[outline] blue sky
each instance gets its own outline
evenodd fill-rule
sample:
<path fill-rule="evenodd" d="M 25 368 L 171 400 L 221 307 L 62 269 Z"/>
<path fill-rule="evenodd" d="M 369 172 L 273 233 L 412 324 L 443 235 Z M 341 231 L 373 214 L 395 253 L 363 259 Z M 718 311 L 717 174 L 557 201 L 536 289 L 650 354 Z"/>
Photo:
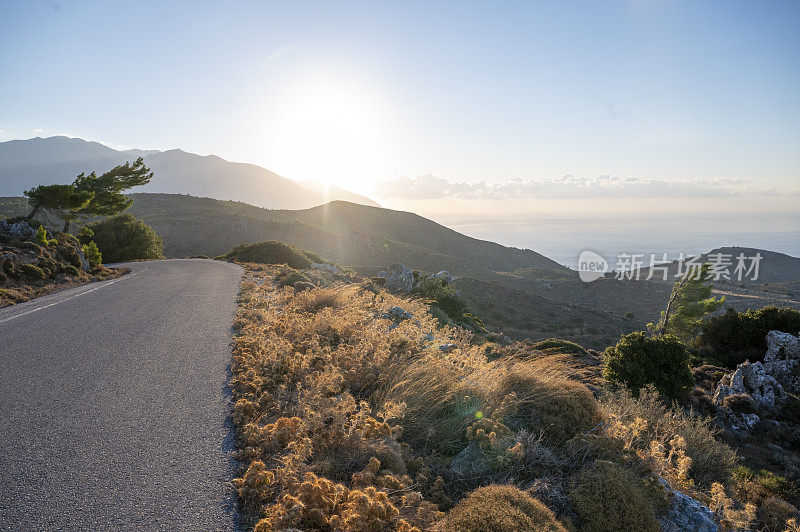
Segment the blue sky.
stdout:
<path fill-rule="evenodd" d="M 4 0 L 0 6 L 0 140 L 66 134 L 119 146 L 166 149 L 174 147 L 259 164 L 294 179 L 325 179 L 365 192 L 377 181 L 433 174 L 442 180 L 462 182 L 611 177 L 620 179 L 740 182 L 740 190 L 791 192 L 800 189 L 800 2 L 680 1 L 573 2 L 100 2 Z"/>

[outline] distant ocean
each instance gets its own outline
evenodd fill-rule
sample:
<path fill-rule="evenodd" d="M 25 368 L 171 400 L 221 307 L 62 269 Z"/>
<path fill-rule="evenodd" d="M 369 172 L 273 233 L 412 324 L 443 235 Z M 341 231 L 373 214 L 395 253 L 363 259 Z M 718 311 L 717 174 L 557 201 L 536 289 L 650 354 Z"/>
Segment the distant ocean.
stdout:
<path fill-rule="evenodd" d="M 731 246 L 749 247 L 774 251 L 800 258 L 800 231 L 719 232 L 687 231 L 631 231 L 629 225 L 616 228 L 604 227 L 601 232 L 587 224 L 547 224 L 516 222 L 512 223 L 494 222 L 493 223 L 447 224 L 453 229 L 473 237 L 496 242 L 508 246 L 531 249 L 573 269 L 577 269 L 577 258 L 581 251 L 589 249 L 601 254 L 613 268 L 620 253 L 643 254 L 648 262 L 651 253 L 655 253 L 658 261 L 666 252 L 670 261 L 681 253 L 688 254 L 704 253 L 718 247 Z"/>

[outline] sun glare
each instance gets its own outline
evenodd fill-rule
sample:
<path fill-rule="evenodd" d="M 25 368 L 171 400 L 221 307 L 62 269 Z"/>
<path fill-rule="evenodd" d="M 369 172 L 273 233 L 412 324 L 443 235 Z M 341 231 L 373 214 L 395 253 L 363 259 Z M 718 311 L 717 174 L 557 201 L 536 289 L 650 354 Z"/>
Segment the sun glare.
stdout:
<path fill-rule="evenodd" d="M 351 80 L 321 76 L 314 76 L 292 85 L 275 101 L 270 104 L 266 119 L 269 139 L 271 167 L 280 173 L 294 179 L 321 181 L 328 184 L 341 186 L 360 193 L 370 193 L 372 183 L 386 165 L 386 110 L 375 93 L 364 85 Z"/>

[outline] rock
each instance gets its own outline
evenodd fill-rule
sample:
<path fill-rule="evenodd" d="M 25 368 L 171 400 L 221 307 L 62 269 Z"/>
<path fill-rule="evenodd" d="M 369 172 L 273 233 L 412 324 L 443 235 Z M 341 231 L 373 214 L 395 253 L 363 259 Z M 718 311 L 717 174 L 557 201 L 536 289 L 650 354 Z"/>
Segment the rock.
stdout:
<path fill-rule="evenodd" d="M 724 404 L 724 399 L 732 395 L 735 395 L 735 393 L 731 387 L 723 384 L 719 384 L 717 388 L 714 395 L 712 400 L 713 404 L 719 406 Z"/>
<path fill-rule="evenodd" d="M 439 346 L 439 350 L 444 353 L 449 353 L 456 349 L 456 345 L 452 343 L 446 343 Z"/>
<path fill-rule="evenodd" d="M 34 239 L 37 231 L 31 227 L 26 221 L 22 220 L 12 223 L 7 220 L 3 219 L 0 222 L 0 233 L 7 237 L 10 240 L 29 241 Z"/>
<path fill-rule="evenodd" d="M 75 248 L 80 261 L 80 269 L 84 271 L 90 271 L 90 266 L 84 254 L 79 245 L 75 244 Z"/>
<path fill-rule="evenodd" d="M 341 272 L 340 268 L 334 265 L 326 263 L 311 263 L 311 267 L 317 269 L 334 273 L 338 273 Z"/>
<path fill-rule="evenodd" d="M 713 519 L 713 514 L 709 508 L 698 501 L 676 490 L 672 490 L 666 481 L 659 478 L 659 482 L 670 492 L 671 505 L 667 513 L 658 519 L 661 529 L 665 532 L 681 532 L 685 531 L 702 532 L 716 532 L 718 528 Z"/>
<path fill-rule="evenodd" d="M 768 332 L 766 338 L 768 347 L 764 359 L 764 363 L 787 360 L 800 360 L 800 338 L 791 334 L 774 330 Z"/>
<path fill-rule="evenodd" d="M 462 476 L 479 475 L 485 474 L 491 468 L 491 461 L 481 449 L 477 442 L 472 441 L 452 460 L 450 469 L 457 474 Z"/>
<path fill-rule="evenodd" d="M 751 396 L 757 410 L 763 413 L 774 413 L 787 401 L 788 395 L 783 386 L 772 374 L 784 376 L 789 384 L 796 385 L 797 380 L 792 371 L 785 366 L 797 363 L 792 361 L 780 361 L 767 364 L 761 362 L 751 363 L 747 361 L 738 365 L 730 380 L 730 386 L 726 385 L 725 380 L 721 380 L 716 389 L 713 398 L 713 403 L 718 406 L 722 405 L 726 397 L 733 395 L 742 394 Z"/>
<path fill-rule="evenodd" d="M 385 289 L 391 292 L 409 292 L 413 289 L 414 283 L 414 279 L 413 272 L 401 263 L 395 263 L 390 266 L 386 276 Z"/>
<path fill-rule="evenodd" d="M 395 307 L 390 308 L 388 312 L 388 316 L 396 318 L 402 321 L 403 320 L 411 319 L 413 316 L 411 313 L 405 310 L 398 306 L 393 306 Z"/>
<path fill-rule="evenodd" d="M 443 270 L 429 276 L 432 277 L 431 278 L 444 281 L 447 283 L 451 283 L 458 278 L 453 276 L 447 271 Z"/>

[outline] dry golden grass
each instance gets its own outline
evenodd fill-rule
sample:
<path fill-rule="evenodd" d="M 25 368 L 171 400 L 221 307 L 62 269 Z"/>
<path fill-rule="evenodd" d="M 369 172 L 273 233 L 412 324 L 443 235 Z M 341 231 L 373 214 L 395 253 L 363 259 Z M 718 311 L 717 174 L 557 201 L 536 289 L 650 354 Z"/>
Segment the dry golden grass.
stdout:
<path fill-rule="evenodd" d="M 512 512 L 498 522 L 509 523 L 537 514 L 550 530 L 589 530 L 615 510 L 605 490 L 594 485 L 609 475 L 616 490 L 613 505 L 646 500 L 626 517 L 643 530 L 654 528 L 653 513 L 662 510 L 652 489 L 656 473 L 706 503 L 717 502 L 719 523 L 744 522 L 755 510 L 729 497 L 728 476 L 736 455 L 716 440 L 708 422 L 674 408 L 668 408 L 645 392 L 637 399 L 621 393 L 606 395 L 600 404 L 584 383 L 599 387 L 593 361 L 581 355 L 533 350 L 527 345 L 512 344 L 495 360 L 487 360 L 487 346 L 477 344 L 467 330 L 439 325 L 424 302 L 390 295 L 368 283 L 315 280 L 321 286 L 297 292 L 290 286 L 277 287 L 278 266 L 247 265 L 236 319 L 231 382 L 242 474 L 235 482 L 246 521 L 260 532 L 290 529 L 330 531 L 453 530 L 458 514 L 466 524 L 480 505 L 470 493 L 486 485 L 519 486 L 535 496 L 523 495 L 533 513 L 525 517 Z M 477 450 L 487 467 L 475 474 L 461 475 L 450 465 L 470 449 Z M 771 499 L 762 521 L 774 522 L 790 514 L 791 508 Z M 389 315 L 395 305 L 407 310 L 413 318 L 403 320 Z"/>
<path fill-rule="evenodd" d="M 299 292 L 275 284 L 278 268 L 247 266 L 235 328 L 231 383 L 235 399 L 234 418 L 238 431 L 239 457 L 247 467 L 236 482 L 244 515 L 262 531 L 293 527 L 326 530 L 426 530 L 441 520 L 444 511 L 467 492 L 470 483 L 487 483 L 524 469 L 538 450 L 536 436 L 559 444 L 599 423 L 599 408 L 587 388 L 567 376 L 568 368 L 548 361 L 513 358 L 488 362 L 482 348 L 472 344 L 472 334 L 462 328 L 440 327 L 423 301 L 399 298 L 363 284 L 335 284 Z M 448 463 L 473 440 L 493 459 L 493 469 L 482 478 L 457 480 Z M 414 315 L 402 321 L 387 314 L 396 305 Z M 454 344 L 446 355 L 438 347 Z"/>
<path fill-rule="evenodd" d="M 556 520 L 551 510 L 528 494 L 512 486 L 504 485 L 490 485 L 476 490 L 463 499 L 448 514 L 440 526 L 441 531 L 464 532 L 566 532 L 566 528 Z"/>

